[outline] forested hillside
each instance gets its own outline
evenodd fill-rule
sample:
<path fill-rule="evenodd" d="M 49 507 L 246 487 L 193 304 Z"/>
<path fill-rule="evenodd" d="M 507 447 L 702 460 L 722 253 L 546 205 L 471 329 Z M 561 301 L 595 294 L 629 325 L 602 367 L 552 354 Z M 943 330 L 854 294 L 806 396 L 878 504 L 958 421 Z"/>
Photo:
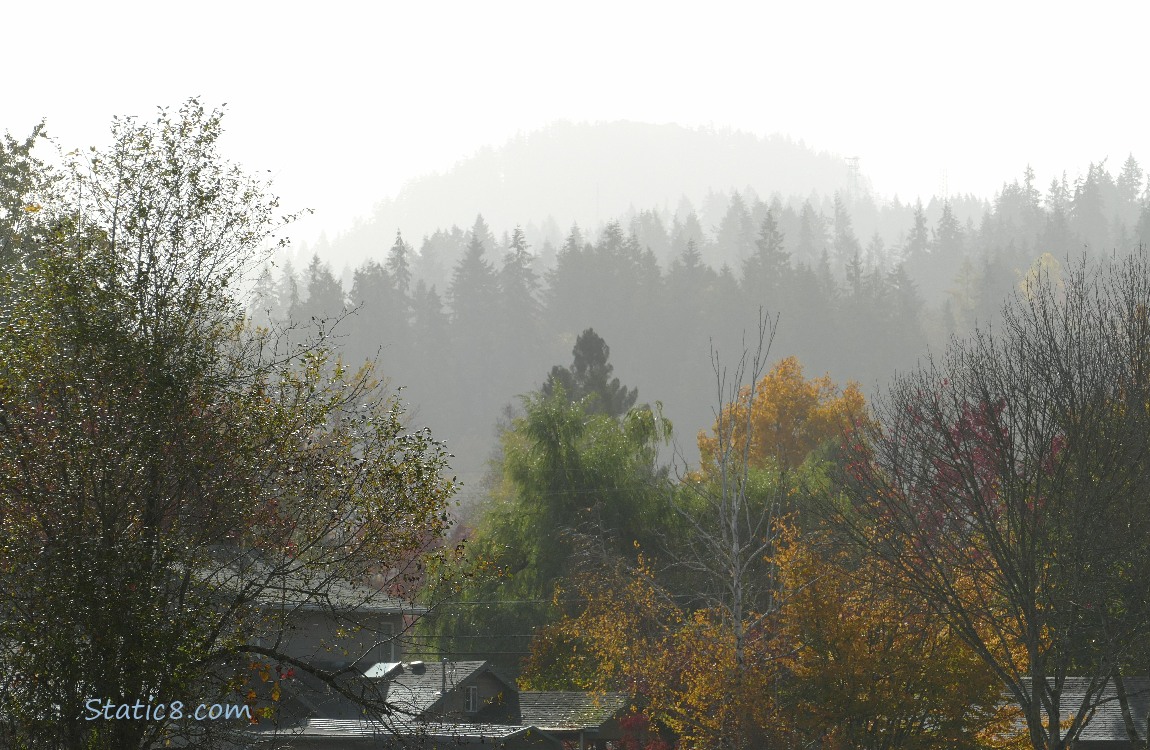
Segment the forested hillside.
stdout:
<path fill-rule="evenodd" d="M 829 194 L 861 181 L 837 155 L 820 152 L 780 135 L 763 138 L 740 131 L 686 128 L 679 125 L 621 121 L 605 123 L 556 123 L 529 134 L 520 134 L 498 148 L 485 148 L 443 173 L 422 176 L 407 183 L 394 197 L 385 199 L 359 225 L 333 239 L 328 249 L 334 258 L 362 260 L 378 253 L 380 241 L 399 227 L 416 238 L 482 213 L 492 226 L 509 230 L 520 222 L 536 247 L 548 241 L 558 248 L 571 222 L 594 229 L 634 207 L 658 207 L 660 211 L 676 210 L 684 198 L 704 206 L 701 215 L 703 222 L 719 219 L 709 214 L 725 208 L 726 196 L 711 192 L 729 188 L 790 195 Z"/>
<path fill-rule="evenodd" d="M 299 269 L 284 261 L 261 278 L 253 310 L 258 321 L 308 321 L 357 310 L 335 327 L 349 362 L 377 356 L 382 369 L 416 410 L 416 420 L 449 442 L 459 473 L 474 489 L 496 444 L 496 423 L 522 396 L 538 388 L 552 365 L 567 362 L 577 334 L 591 327 L 608 343 L 618 376 L 639 390 L 639 401 L 659 401 L 687 438 L 712 420 L 710 346 L 726 353 L 740 350 L 742 332 L 753 324 L 760 306 L 780 318 L 775 354 L 796 356 L 812 371 L 859 382 L 865 393 L 946 341 L 952 333 L 967 331 L 976 319 L 991 320 L 1005 296 L 1045 253 L 1058 260 L 1085 247 L 1093 254 L 1125 253 L 1150 237 L 1144 171 L 1131 156 L 1114 176 L 1105 162 L 1092 166 L 1085 176 L 1039 187 L 1029 169 L 992 199 L 932 199 L 927 205 L 880 202 L 866 193 L 764 199 L 737 192 L 697 209 L 684 201 L 675 212 L 651 209 L 621 215 L 594 232 L 572 225 L 559 244 L 532 245 L 521 226 L 497 232 L 481 217 L 437 230 L 418 241 L 401 233 L 341 281 L 320 256 Z M 679 441 L 687 456 L 695 456 L 691 439 Z"/>

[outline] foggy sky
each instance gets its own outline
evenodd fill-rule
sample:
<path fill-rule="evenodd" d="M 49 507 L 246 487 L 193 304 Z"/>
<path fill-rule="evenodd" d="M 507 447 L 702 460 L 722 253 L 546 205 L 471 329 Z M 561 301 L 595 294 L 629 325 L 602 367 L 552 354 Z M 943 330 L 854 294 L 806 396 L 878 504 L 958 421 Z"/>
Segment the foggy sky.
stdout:
<path fill-rule="evenodd" d="M 939 7 L 910 3 L 812 3 L 709 6 L 708 13 L 653 2 L 556 4 L 498 3 L 293 5 L 207 1 L 191 4 L 42 2 L 7 7 L 0 59 L 9 73 L 0 109 L 0 127 L 20 136 L 43 117 L 64 148 L 105 143 L 108 120 L 117 113 L 150 116 L 156 106 L 199 95 L 208 106 L 228 102 L 226 151 L 250 170 L 269 170 L 286 208 L 313 207 L 318 213 L 292 232 L 300 240 L 338 234 L 407 181 L 556 120 L 587 121 L 629 120 L 736 128 L 761 135 L 783 133 L 822 150 L 859 158 L 877 193 L 909 200 L 947 191 L 988 196 L 1031 163 L 1043 185 L 1064 168 L 1084 172 L 1088 163 L 1108 157 L 1113 169 L 1128 155 L 1150 155 L 1147 101 L 1141 93 L 1143 35 L 1150 13 L 1144 3 L 1047 4 L 979 2 Z"/>

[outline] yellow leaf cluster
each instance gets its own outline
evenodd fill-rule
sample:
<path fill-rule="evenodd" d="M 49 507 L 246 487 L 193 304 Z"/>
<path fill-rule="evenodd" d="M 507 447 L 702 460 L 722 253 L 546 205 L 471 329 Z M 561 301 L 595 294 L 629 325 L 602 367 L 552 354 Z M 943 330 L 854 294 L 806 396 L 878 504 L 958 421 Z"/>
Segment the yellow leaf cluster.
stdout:
<path fill-rule="evenodd" d="M 1001 703 L 1001 686 L 975 653 L 942 621 L 906 591 L 891 585 L 889 576 L 880 574 L 874 561 L 813 531 L 802 537 L 790 529 L 776 557 L 784 587 L 785 606 L 780 619 L 783 640 L 789 644 L 787 668 L 792 680 L 791 703 L 796 731 L 814 740 L 828 727 L 836 727 L 835 741 L 854 747 L 868 747 L 875 737 L 913 737 L 910 747 L 974 747 L 977 738 L 994 719 Z"/>
<path fill-rule="evenodd" d="M 761 630 L 747 637 L 744 664 L 738 665 L 732 628 L 717 609 L 684 610 L 659 586 L 648 563 L 641 556 L 635 570 L 618 569 L 577 578 L 563 597 L 585 601 L 583 608 L 537 634 L 520 687 L 527 689 L 554 689 L 565 686 L 593 690 L 624 690 L 635 696 L 644 713 L 679 738 L 679 747 L 763 746 L 768 736 L 779 735 L 776 704 L 769 699 L 776 674 L 774 670 L 773 641 Z M 747 622 L 758 620 L 757 614 L 749 613 Z"/>
<path fill-rule="evenodd" d="M 826 440 L 837 438 L 846 430 L 867 420 L 865 399 L 857 383 L 851 382 L 841 391 L 828 375 L 808 380 L 798 359 L 792 355 L 781 361 L 759 380 L 754 390 L 754 399 L 750 406 L 750 429 L 752 437 L 748 458 L 752 466 L 763 466 L 772 461 L 784 469 L 798 467 L 813 450 Z M 744 387 L 737 402 L 725 406 L 710 435 L 700 431 L 698 439 L 704 473 L 714 469 L 719 458 L 720 434 L 729 434 L 734 455 L 742 457 L 746 443 L 748 402 L 751 398 L 751 389 Z"/>

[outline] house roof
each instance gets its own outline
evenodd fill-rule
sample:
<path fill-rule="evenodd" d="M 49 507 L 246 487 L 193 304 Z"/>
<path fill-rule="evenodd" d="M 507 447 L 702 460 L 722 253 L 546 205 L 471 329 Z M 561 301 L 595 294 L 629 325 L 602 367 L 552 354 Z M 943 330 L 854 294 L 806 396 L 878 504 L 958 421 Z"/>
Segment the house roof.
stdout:
<path fill-rule="evenodd" d="M 1115 687 L 1112 680 L 1105 688 L 1094 712 L 1078 736 L 1079 741 L 1105 741 L 1110 740 L 1127 741 L 1128 737 Z M 1150 705 L 1150 678 L 1123 678 L 1124 685 L 1134 723 L 1140 739 L 1145 739 L 1147 710 Z M 1060 709 L 1074 713 L 1083 701 L 1089 678 L 1067 678 L 1060 700 Z"/>
<path fill-rule="evenodd" d="M 1129 741 L 1115 685 L 1111 679 L 1100 696 L 1096 696 L 1097 706 L 1087 720 L 1078 737 L 1079 742 Z M 1124 678 L 1123 682 L 1127 695 L 1131 713 L 1139 739 L 1145 739 L 1147 714 L 1150 707 L 1150 678 Z M 1059 703 L 1061 719 L 1067 719 L 1076 714 L 1084 698 L 1091 679 L 1087 677 L 1066 677 Z"/>
<path fill-rule="evenodd" d="M 450 691 L 481 673 L 489 673 L 513 691 L 514 685 L 502 677 L 484 661 L 474 661 L 436 662 L 404 663 L 397 669 L 380 670 L 389 674 L 386 697 L 388 702 L 404 715 L 421 716 L 431 712 L 441 700 L 443 687 Z"/>
<path fill-rule="evenodd" d="M 627 708 L 629 700 L 625 693 L 604 693 L 549 691 L 526 691 L 518 693 L 522 724 L 536 726 L 547 730 L 566 731 L 598 728 Z"/>
<path fill-rule="evenodd" d="M 412 604 L 401 599 L 389 596 L 377 590 L 346 581 L 335 579 L 306 585 L 300 580 L 287 577 L 281 581 L 273 580 L 259 591 L 254 601 L 263 606 L 283 606 L 303 610 L 337 611 L 385 614 L 424 614 L 428 612 L 428 608 Z"/>
<path fill-rule="evenodd" d="M 202 569 L 199 577 L 212 586 L 239 594 L 247 594 L 256 606 L 293 610 L 382 614 L 426 614 L 429 609 L 386 594 L 377 589 L 361 585 L 332 571 L 307 569 L 303 563 L 284 561 L 282 565 L 271 565 L 252 550 L 243 550 L 218 546 L 211 551 L 214 563 L 211 569 Z"/>
<path fill-rule="evenodd" d="M 388 726 L 374 721 L 359 719 L 317 719 L 286 730 L 276 730 L 275 737 L 287 738 L 329 739 L 335 741 L 357 738 L 390 737 L 425 738 L 454 745 L 477 744 L 496 745 L 514 740 L 517 746 L 528 744 L 533 746 L 561 748 L 562 744 L 557 738 L 538 728 L 531 726 L 487 724 L 403 722 Z"/>

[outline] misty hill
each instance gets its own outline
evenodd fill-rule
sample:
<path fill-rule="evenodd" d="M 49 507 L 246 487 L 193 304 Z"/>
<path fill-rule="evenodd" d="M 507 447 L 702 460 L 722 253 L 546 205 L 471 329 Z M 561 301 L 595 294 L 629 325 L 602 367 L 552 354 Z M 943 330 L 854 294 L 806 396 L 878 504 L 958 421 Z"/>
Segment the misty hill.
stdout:
<path fill-rule="evenodd" d="M 373 216 L 331 242 L 327 257 L 355 264 L 388 248 L 398 227 L 413 239 L 456 224 L 468 226 L 480 212 L 496 232 L 509 230 L 518 224 L 555 220 L 528 238 L 537 246 L 548 240 L 557 243 L 574 221 L 591 231 L 631 209 L 659 208 L 674 212 L 684 196 L 697 205 L 703 203 L 709 191 L 751 190 L 760 195 L 809 195 L 813 190 L 825 196 L 848 187 L 849 171 L 844 159 L 782 136 L 760 137 L 743 132 L 619 121 L 594 124 L 557 123 L 539 131 L 517 137 L 498 148 L 485 148 L 444 174 L 432 174 L 409 182 L 397 196 L 381 201 Z"/>

